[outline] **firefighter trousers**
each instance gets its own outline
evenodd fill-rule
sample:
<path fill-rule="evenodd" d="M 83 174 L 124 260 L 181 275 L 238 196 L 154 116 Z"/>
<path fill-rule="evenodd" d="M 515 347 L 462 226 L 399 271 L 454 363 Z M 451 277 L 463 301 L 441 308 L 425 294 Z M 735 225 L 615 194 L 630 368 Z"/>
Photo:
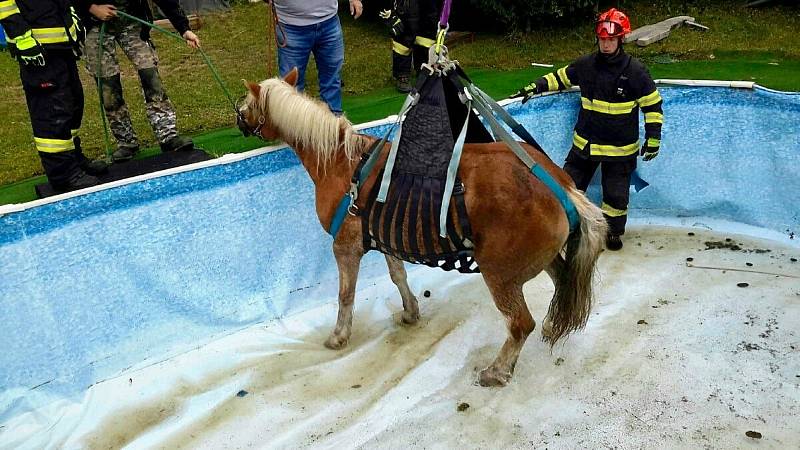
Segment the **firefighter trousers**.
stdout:
<path fill-rule="evenodd" d="M 46 55 L 46 65 L 41 67 L 20 64 L 20 75 L 30 116 L 35 145 L 39 154 L 44 170 L 51 184 L 55 186 L 67 183 L 73 177 L 81 173 L 80 165 L 86 160 L 79 147 L 75 145 L 82 119 L 84 106 L 84 95 L 78 71 L 76 58 L 71 50 L 54 50 L 48 49 Z"/>
<path fill-rule="evenodd" d="M 428 52 L 436 37 L 438 17 L 438 0 L 397 0 L 395 4 L 395 12 L 402 23 L 402 31 L 397 35 L 392 36 L 393 76 L 395 77 L 411 75 L 412 67 L 418 72 L 422 64 L 428 62 Z"/>
<path fill-rule="evenodd" d="M 637 158 L 628 158 L 617 161 L 594 161 L 570 151 L 564 165 L 564 169 L 574 181 L 578 189 L 585 192 L 599 166 L 601 170 L 602 200 L 601 208 L 609 225 L 609 234 L 623 235 L 625 231 L 629 198 L 629 188 L 631 175 L 636 168 Z"/>

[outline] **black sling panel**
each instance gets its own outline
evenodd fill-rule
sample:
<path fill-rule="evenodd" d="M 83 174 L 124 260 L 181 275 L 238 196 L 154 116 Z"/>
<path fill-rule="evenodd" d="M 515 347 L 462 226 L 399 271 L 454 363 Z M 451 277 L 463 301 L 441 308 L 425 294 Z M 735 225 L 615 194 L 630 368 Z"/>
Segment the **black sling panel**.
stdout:
<path fill-rule="evenodd" d="M 363 241 L 366 250 L 378 250 L 409 262 L 468 273 L 480 272 L 473 258 L 471 229 L 463 197 L 464 191 L 463 185 L 457 176 L 447 215 L 446 237 L 439 236 L 440 225 L 439 220 L 447 174 L 455 142 L 465 120 L 469 120 L 466 142 L 493 142 L 492 137 L 475 114 L 460 101 L 458 93 L 462 86 L 454 74 L 443 76 L 437 74 L 421 76 L 417 83 L 420 97 L 416 105 L 408 112 L 403 125 L 390 185 L 385 204 L 376 201 L 383 175 L 383 170 L 367 196 L 367 202 L 361 213 L 364 235 Z M 454 224 L 455 220 L 459 221 L 459 228 Z"/>

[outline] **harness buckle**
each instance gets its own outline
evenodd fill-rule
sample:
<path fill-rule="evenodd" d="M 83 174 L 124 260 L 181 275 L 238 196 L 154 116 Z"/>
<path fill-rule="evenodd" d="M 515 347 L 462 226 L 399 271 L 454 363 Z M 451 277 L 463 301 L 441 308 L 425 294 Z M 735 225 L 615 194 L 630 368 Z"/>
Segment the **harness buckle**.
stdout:
<path fill-rule="evenodd" d="M 360 211 L 357 205 L 353 202 L 348 206 L 347 210 L 348 214 L 352 216 L 358 216 Z"/>

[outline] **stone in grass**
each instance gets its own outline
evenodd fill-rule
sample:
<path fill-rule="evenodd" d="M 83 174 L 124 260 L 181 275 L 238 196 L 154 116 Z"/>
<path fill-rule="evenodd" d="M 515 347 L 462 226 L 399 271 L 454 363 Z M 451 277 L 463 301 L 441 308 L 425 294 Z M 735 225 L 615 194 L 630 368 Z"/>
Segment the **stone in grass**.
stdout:
<path fill-rule="evenodd" d="M 762 438 L 762 434 L 759 432 L 750 430 L 745 433 L 746 436 L 755 439 L 760 439 Z"/>

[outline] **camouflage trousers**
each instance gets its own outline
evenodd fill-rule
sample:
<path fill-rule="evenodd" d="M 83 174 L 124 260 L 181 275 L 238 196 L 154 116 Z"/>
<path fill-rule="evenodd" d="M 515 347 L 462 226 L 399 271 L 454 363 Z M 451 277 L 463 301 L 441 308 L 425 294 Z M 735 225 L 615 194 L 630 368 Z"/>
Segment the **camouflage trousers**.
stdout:
<path fill-rule="evenodd" d="M 101 78 L 104 107 L 111 131 L 116 139 L 119 148 L 139 148 L 138 138 L 133 128 L 129 111 L 124 100 L 120 75 L 120 68 L 116 56 L 116 47 L 119 46 L 137 70 L 146 104 L 146 113 L 156 138 L 161 144 L 178 135 L 175 110 L 164 89 L 157 69 L 158 59 L 155 48 L 148 42 L 140 38 L 141 26 L 137 24 L 116 24 L 104 33 L 101 51 L 99 27 L 95 27 L 87 34 L 85 45 L 87 68 L 93 76 Z"/>

